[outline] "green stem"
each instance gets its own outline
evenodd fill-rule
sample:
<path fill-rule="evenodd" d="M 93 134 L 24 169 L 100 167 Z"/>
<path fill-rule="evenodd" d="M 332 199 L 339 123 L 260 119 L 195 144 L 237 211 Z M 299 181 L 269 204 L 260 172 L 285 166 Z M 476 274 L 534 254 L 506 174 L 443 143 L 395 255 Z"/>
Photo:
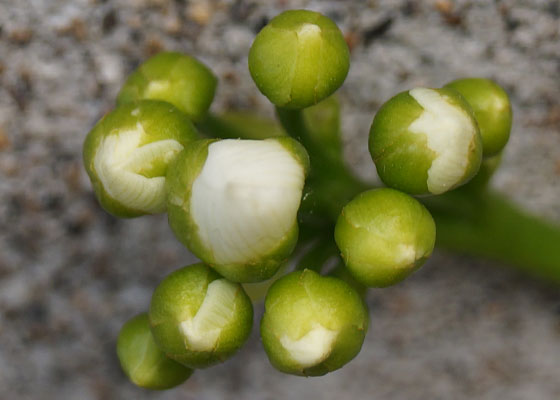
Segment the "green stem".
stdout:
<path fill-rule="evenodd" d="M 318 143 L 316 139 L 309 130 L 305 121 L 302 110 L 292 110 L 277 108 L 277 115 L 282 125 L 289 135 L 300 141 L 308 151 L 311 163 L 311 173 L 307 180 L 307 188 L 301 208 L 302 213 L 314 214 L 315 218 L 326 218 L 336 221 L 343 206 L 358 194 L 372 186 L 361 181 L 350 172 L 343 159 L 341 147 L 335 151 L 325 151 L 322 143 Z M 314 215 L 307 215 L 311 218 Z"/>
<path fill-rule="evenodd" d="M 448 194 L 423 200 L 436 220 L 437 230 L 436 246 L 472 255 L 485 257 L 511 265 L 522 271 L 555 284 L 560 284 L 560 228 L 524 212 L 501 195 L 490 192 L 484 192 L 476 195 L 458 190 Z"/>

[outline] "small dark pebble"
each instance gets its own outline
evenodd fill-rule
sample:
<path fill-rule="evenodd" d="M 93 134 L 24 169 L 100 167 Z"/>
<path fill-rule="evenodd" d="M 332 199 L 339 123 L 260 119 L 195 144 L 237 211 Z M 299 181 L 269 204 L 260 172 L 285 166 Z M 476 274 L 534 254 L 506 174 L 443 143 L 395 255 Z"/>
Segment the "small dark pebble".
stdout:
<path fill-rule="evenodd" d="M 8 91 L 16 103 L 20 111 L 25 111 L 28 105 L 28 101 L 31 97 L 32 88 L 31 79 L 29 73 L 24 70 L 20 74 L 20 75 L 14 85 L 8 87 Z"/>
<path fill-rule="evenodd" d="M 363 35 L 365 45 L 367 46 L 374 40 L 382 36 L 389 31 L 394 21 L 393 17 L 387 17 L 380 22 L 374 26 L 366 30 Z"/>
<path fill-rule="evenodd" d="M 22 29 L 18 29 L 11 31 L 8 35 L 8 39 L 13 43 L 21 46 L 25 45 L 29 43 L 33 36 L 33 32 L 31 29 L 27 28 L 20 28 Z"/>
<path fill-rule="evenodd" d="M 418 13 L 419 9 L 419 7 L 418 2 L 417 2 L 413 0 L 407 0 L 401 8 L 401 11 L 403 15 L 409 17 L 414 15 Z"/>
<path fill-rule="evenodd" d="M 118 22 L 118 17 L 116 12 L 114 9 L 110 9 L 104 16 L 102 20 L 102 30 L 104 34 L 107 34 L 112 32 L 116 26 Z"/>
<path fill-rule="evenodd" d="M 269 20 L 270 19 L 265 16 L 263 16 L 257 23 L 253 28 L 253 32 L 257 33 L 259 32 L 268 24 Z"/>
<path fill-rule="evenodd" d="M 244 0 L 236 0 L 234 4 L 230 7 L 229 14 L 231 16 L 232 20 L 241 22 L 245 21 L 257 5 L 253 3 L 249 4 Z"/>

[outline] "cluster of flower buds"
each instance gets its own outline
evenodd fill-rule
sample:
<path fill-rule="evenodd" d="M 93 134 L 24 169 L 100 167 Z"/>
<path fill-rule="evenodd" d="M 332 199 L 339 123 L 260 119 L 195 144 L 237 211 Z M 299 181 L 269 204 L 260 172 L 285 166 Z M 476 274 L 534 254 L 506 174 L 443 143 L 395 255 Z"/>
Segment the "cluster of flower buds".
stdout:
<path fill-rule="evenodd" d="M 258 89 L 276 106 L 285 130 L 255 116 L 231 113 L 220 118 L 207 114 L 216 89 L 216 78 L 206 66 L 188 55 L 160 52 L 133 72 L 118 95 L 117 108 L 104 117 L 86 137 L 83 154 L 85 167 L 102 208 L 120 218 L 167 212 L 169 224 L 177 239 L 202 261 L 180 269 L 166 277 L 154 291 L 149 311 L 125 323 L 118 340 L 117 351 L 123 370 L 136 385 L 152 389 L 166 389 L 182 383 L 194 370 L 212 366 L 232 356 L 248 339 L 253 323 L 253 308 L 246 284 L 269 281 L 260 328 L 264 348 L 273 366 L 286 373 L 307 376 L 322 375 L 341 367 L 359 354 L 368 326 L 368 310 L 362 296 L 366 287 L 385 287 L 401 281 L 422 265 L 434 249 L 436 229 L 430 212 L 413 195 L 438 195 L 463 185 L 474 177 L 485 160 L 495 160 L 508 139 L 512 112 L 505 92 L 493 82 L 483 79 L 457 80 L 440 89 L 416 88 L 397 95 L 382 106 L 372 123 L 368 146 L 379 175 L 388 188 L 369 189 L 346 172 L 341 151 L 338 102 L 331 95 L 341 86 L 349 70 L 349 51 L 341 32 L 331 19 L 313 11 L 295 10 L 276 16 L 257 36 L 249 53 L 249 69 Z M 337 267 L 321 275 L 321 269 L 333 258 Z M 300 258 L 294 272 L 285 273 L 293 257 Z"/>

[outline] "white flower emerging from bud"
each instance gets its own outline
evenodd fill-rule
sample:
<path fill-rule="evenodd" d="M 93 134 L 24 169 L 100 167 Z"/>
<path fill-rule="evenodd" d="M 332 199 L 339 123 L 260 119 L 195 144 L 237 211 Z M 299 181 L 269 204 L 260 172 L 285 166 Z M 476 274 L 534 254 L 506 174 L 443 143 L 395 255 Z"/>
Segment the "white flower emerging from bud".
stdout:
<path fill-rule="evenodd" d="M 465 101 L 457 92 L 451 89 L 436 89 L 416 88 L 398 95 L 383 105 L 375 117 L 370 132 L 370 151 L 380 177 L 386 185 L 413 194 L 440 194 L 455 188 L 469 181 L 477 173 L 482 157 L 482 143 L 478 127 L 469 105 Z"/>
<path fill-rule="evenodd" d="M 155 290 L 151 302 L 149 315 L 152 333 L 157 344 L 169 357 L 182 364 L 194 368 L 203 368 L 224 361 L 242 346 L 248 337 L 252 327 L 252 304 L 240 284 L 229 282 L 204 264 L 196 264 L 178 270 L 166 277 Z"/>
<path fill-rule="evenodd" d="M 157 101 L 143 101 L 139 103 L 119 107 L 101 120 L 88 135 L 84 144 L 84 162 L 86 170 L 92 181 L 96 196 L 105 209 L 116 216 L 129 217 L 162 212 L 166 210 L 165 176 L 168 165 L 186 145 L 197 138 L 196 132 L 189 119 L 170 104 Z"/>
<path fill-rule="evenodd" d="M 171 226 L 178 237 L 194 254 L 229 279 L 243 282 L 264 280 L 272 276 L 282 261 L 290 254 L 297 239 L 297 213 L 301 199 L 308 161 L 305 151 L 294 139 L 282 139 L 202 141 L 179 157 L 178 162 L 171 168 L 168 177 L 169 197 L 169 218 Z"/>

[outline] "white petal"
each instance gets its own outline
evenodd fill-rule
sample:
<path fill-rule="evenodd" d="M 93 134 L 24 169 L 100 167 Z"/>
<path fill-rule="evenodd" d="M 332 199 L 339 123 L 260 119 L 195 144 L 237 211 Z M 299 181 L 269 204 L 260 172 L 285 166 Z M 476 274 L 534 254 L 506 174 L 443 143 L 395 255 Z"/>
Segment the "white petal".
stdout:
<path fill-rule="evenodd" d="M 194 317 L 180 323 L 179 328 L 181 332 L 184 335 L 188 348 L 195 351 L 212 351 L 216 345 L 223 328 L 230 323 L 234 316 L 234 305 L 235 297 L 238 286 L 224 279 L 213 280 L 208 286 L 207 292 L 202 304 Z"/>
<path fill-rule="evenodd" d="M 208 149 L 208 156 L 200 174 L 195 180 L 192 187 L 191 208 L 191 215 L 199 229 L 198 233 L 201 240 L 212 253 L 216 263 L 243 263 L 265 255 L 276 247 L 290 230 L 295 222 L 304 182 L 304 169 L 288 151 L 276 141 L 224 140 L 211 144 Z"/>
<path fill-rule="evenodd" d="M 183 149 L 182 145 L 175 140 L 170 139 L 153 142 L 140 146 L 142 137 L 145 133 L 142 127 L 139 123 L 136 130 L 122 131 L 108 135 L 101 140 L 94 157 L 94 169 L 104 189 L 111 198 L 130 208 L 145 212 L 152 213 L 160 212 L 165 210 L 165 177 L 147 178 L 138 172 L 147 169 L 154 162 L 169 161 L 173 156 Z"/>
<path fill-rule="evenodd" d="M 427 187 L 432 194 L 440 194 L 455 186 L 464 175 L 469 165 L 469 148 L 476 135 L 476 127 L 467 113 L 459 107 L 448 102 L 443 95 L 432 89 L 416 88 L 409 91 L 410 95 L 423 107 L 424 111 L 409 127 L 410 132 L 426 135 L 428 147 L 437 154 L 428 171 Z"/>
<path fill-rule="evenodd" d="M 298 340 L 292 340 L 285 334 L 280 340 L 281 344 L 288 352 L 293 360 L 295 361 L 303 368 L 314 366 L 325 360 L 330 355 L 335 340 L 338 334 L 337 332 L 325 328 L 319 324 L 314 324 L 312 330 Z"/>

